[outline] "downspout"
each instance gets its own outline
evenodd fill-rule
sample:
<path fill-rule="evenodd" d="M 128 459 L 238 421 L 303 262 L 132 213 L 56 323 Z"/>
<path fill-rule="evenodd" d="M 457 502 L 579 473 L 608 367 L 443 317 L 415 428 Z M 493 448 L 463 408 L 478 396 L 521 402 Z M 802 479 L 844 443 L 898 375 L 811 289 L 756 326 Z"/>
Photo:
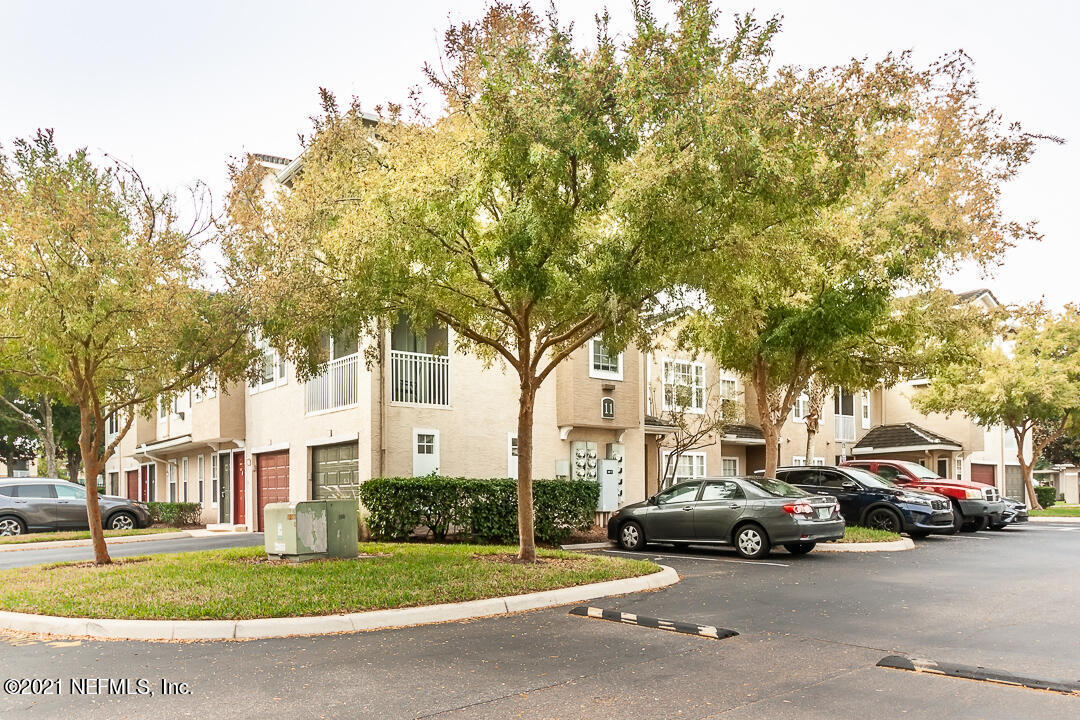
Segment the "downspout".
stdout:
<path fill-rule="evenodd" d="M 379 432 L 379 443 L 378 476 L 381 477 L 385 476 L 385 458 L 387 450 L 386 439 L 386 424 L 387 420 L 386 401 L 386 351 L 385 334 L 380 328 L 379 339 L 379 411 L 380 415 Z"/>

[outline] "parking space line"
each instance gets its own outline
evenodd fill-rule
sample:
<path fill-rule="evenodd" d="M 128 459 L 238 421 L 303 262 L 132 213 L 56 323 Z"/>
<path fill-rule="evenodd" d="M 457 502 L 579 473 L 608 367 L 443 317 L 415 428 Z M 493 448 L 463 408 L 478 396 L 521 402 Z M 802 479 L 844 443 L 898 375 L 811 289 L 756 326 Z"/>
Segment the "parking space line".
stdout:
<path fill-rule="evenodd" d="M 724 558 L 720 558 L 691 555 L 679 555 L 655 553 L 645 553 L 610 550 L 604 550 L 604 552 L 627 555 L 632 557 L 645 558 L 669 558 L 710 561 L 743 564 L 755 566 L 764 565 L 779 567 L 790 567 L 790 564 L 765 561 L 739 560 Z"/>

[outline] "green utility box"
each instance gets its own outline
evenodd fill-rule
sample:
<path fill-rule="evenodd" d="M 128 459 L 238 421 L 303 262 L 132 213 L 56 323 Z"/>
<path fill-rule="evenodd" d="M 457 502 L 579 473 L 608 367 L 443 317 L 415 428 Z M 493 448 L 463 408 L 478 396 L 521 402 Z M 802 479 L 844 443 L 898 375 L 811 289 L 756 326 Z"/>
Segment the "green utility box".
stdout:
<path fill-rule="evenodd" d="M 358 503 L 354 500 L 319 500 L 290 503 L 273 503 L 266 505 L 264 510 L 265 526 L 265 549 L 268 556 L 300 562 L 322 557 L 352 558 L 358 555 Z"/>

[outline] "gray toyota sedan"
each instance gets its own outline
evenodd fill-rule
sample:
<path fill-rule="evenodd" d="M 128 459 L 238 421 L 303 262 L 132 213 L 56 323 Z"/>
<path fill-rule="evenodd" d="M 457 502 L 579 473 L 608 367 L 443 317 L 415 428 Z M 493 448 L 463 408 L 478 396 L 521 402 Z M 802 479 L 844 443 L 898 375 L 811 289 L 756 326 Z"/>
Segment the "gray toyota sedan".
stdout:
<path fill-rule="evenodd" d="M 810 552 L 818 542 L 842 538 L 845 526 L 836 498 L 825 495 L 813 495 L 779 480 L 761 477 L 722 477 L 680 482 L 642 502 L 626 506 L 613 513 L 608 524 L 608 538 L 617 541 L 625 550 L 637 550 L 652 542 L 680 545 L 697 544 L 731 544 L 742 557 L 753 559 L 766 557 L 774 545 L 782 545 L 790 554 L 801 555 Z"/>
<path fill-rule="evenodd" d="M 89 529 L 84 486 L 54 478 L 16 478 L 12 479 L 0 479 L 0 536 L 18 535 L 32 531 Z M 151 521 L 147 505 L 119 497 L 99 495 L 99 504 L 104 528 L 117 530 L 147 527 Z"/>

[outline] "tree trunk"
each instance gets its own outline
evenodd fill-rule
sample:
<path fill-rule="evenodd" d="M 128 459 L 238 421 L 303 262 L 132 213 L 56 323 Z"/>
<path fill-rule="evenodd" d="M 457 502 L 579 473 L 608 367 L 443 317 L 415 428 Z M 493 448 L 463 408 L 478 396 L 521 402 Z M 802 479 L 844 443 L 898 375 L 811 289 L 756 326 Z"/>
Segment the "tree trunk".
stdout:
<path fill-rule="evenodd" d="M 77 482 L 81 463 L 81 458 L 79 453 L 65 452 L 65 462 L 69 480 L 72 482 Z M 89 483 L 89 474 L 87 477 Z"/>
<path fill-rule="evenodd" d="M 778 465 L 779 445 L 779 429 L 773 419 L 774 415 L 769 401 L 768 386 L 769 369 L 765 361 L 759 358 L 754 365 L 752 375 L 752 381 L 755 391 L 755 401 L 765 445 L 765 461 L 764 476 L 768 478 L 774 478 Z"/>
<path fill-rule="evenodd" d="M 41 395 L 39 400 L 43 422 L 43 428 L 42 443 L 45 455 L 47 477 L 57 477 L 57 451 L 53 421 L 53 412 L 49 395 Z"/>
<path fill-rule="evenodd" d="M 815 449 L 814 443 L 818 430 L 816 422 L 812 424 L 808 418 L 806 425 L 807 435 L 804 459 L 807 466 L 813 465 L 813 460 Z"/>
<path fill-rule="evenodd" d="M 521 383 L 518 424 L 518 478 L 517 485 L 519 548 L 518 558 L 524 562 L 533 563 L 536 559 L 532 471 L 533 463 L 533 426 L 534 406 L 536 389 L 531 378 L 522 377 Z"/>
<path fill-rule="evenodd" d="M 761 428 L 765 443 L 765 460 L 764 477 L 769 478 L 775 478 L 778 465 L 779 445 L 779 431 L 771 421 L 766 419 L 761 421 Z"/>
<path fill-rule="evenodd" d="M 98 437 L 103 422 L 101 418 L 95 418 L 97 423 L 92 423 L 91 412 L 87 402 L 80 402 L 80 431 L 79 442 L 83 465 L 87 478 L 86 490 L 87 500 L 87 514 L 96 564 L 101 565 L 110 564 L 111 560 L 105 543 L 97 489 L 97 476 L 103 470 L 104 460 L 101 456 L 100 446 L 103 439 Z"/>

